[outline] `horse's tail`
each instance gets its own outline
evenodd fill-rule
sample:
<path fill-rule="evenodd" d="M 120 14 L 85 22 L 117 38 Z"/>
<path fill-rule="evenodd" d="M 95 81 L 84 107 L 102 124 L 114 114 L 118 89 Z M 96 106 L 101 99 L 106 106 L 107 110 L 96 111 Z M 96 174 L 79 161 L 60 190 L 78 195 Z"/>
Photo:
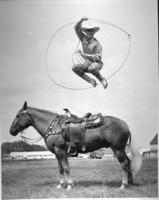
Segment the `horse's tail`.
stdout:
<path fill-rule="evenodd" d="M 134 176 L 138 173 L 142 165 L 142 156 L 140 154 L 139 150 L 136 145 L 134 139 L 134 137 L 133 139 L 130 132 L 129 144 L 128 145 L 130 146 L 131 158 L 130 157 L 131 161 L 131 167 L 133 175 Z"/>

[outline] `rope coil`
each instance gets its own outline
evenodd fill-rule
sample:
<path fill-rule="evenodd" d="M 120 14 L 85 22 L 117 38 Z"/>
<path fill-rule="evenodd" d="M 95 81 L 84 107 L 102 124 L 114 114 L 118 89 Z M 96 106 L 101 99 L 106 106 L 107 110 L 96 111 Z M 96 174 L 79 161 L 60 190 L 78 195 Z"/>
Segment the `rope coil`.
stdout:
<path fill-rule="evenodd" d="M 47 48 L 45 54 L 45 70 L 48 77 L 51 81 L 52 82 L 56 85 L 62 88 L 70 90 L 84 90 L 89 89 L 94 87 L 92 86 L 84 88 L 74 88 L 65 86 L 59 83 L 55 80 L 54 79 L 50 74 L 48 70 L 47 58 L 48 56 L 49 48 L 53 39 L 57 33 L 68 26 L 73 25 L 77 22 L 72 22 L 64 25 L 57 29 L 50 38 L 48 42 Z M 101 23 L 99 24 L 109 25 L 116 28 L 125 33 L 128 37 L 128 41 L 129 45 L 128 46 L 128 50 L 126 55 L 123 61 L 117 69 L 111 74 L 106 78 L 108 80 L 112 78 L 115 74 L 119 72 L 126 62 L 129 56 L 131 47 L 131 38 L 129 33 L 125 30 L 119 26 L 116 25 L 106 21 L 97 19 L 89 18 L 87 19 L 90 20 L 94 23 L 95 22 Z M 80 40 L 79 40 L 76 46 L 73 54 L 72 55 L 72 63 L 74 63 L 73 56 L 75 52 L 80 44 Z M 80 57 L 76 58 L 79 59 L 80 59 Z"/>

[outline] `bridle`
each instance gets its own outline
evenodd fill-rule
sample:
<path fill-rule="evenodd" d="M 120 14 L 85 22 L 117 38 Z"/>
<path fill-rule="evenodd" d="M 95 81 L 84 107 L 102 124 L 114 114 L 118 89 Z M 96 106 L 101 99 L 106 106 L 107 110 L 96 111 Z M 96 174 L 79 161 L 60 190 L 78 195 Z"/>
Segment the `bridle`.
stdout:
<path fill-rule="evenodd" d="M 27 111 L 23 111 L 18 114 L 18 117 L 15 118 L 18 118 L 17 123 L 18 127 L 18 131 L 21 132 L 21 130 L 25 129 L 19 122 L 22 118 L 22 116 L 23 118 L 25 114 L 28 114 L 30 117 L 29 113 L 25 112 Z M 31 117 L 31 119 L 32 119 L 32 118 Z"/>
<path fill-rule="evenodd" d="M 31 125 L 33 123 L 33 119 L 29 113 L 25 110 L 26 111 L 24 111 L 20 113 L 18 118 L 19 118 L 18 123 L 17 121 L 19 129 L 23 131 L 20 131 L 21 133 L 20 137 L 26 142 L 32 144 L 39 142 L 42 138 L 42 136 L 41 136 L 37 138 L 32 139 L 27 137 L 23 135 L 25 128 L 21 126 L 21 124 L 19 122 L 20 121 L 22 117 L 25 117 L 23 116 L 27 114 L 29 117 Z"/>
<path fill-rule="evenodd" d="M 39 142 L 42 138 L 46 141 L 46 140 L 49 136 L 61 133 L 62 129 L 62 127 L 63 121 L 65 117 L 62 115 L 57 115 L 51 122 L 47 129 L 46 128 L 45 135 L 43 136 L 41 136 L 37 138 L 32 139 L 27 137 L 23 135 L 23 131 L 21 131 L 21 133 L 20 137 L 26 142 L 32 144 Z M 33 120 L 30 114 L 25 111 L 25 112 L 23 111 L 20 115 L 22 116 L 24 114 L 28 114 L 32 122 L 33 122 Z M 59 130 L 56 130 L 55 127 L 56 123 L 59 128 Z M 21 127 L 21 126 L 18 122 L 19 127 Z"/>

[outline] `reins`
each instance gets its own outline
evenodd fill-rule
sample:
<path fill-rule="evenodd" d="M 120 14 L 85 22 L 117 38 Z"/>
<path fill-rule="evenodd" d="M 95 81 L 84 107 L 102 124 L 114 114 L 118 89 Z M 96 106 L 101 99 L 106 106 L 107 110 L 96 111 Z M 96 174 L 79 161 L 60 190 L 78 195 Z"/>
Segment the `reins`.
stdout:
<path fill-rule="evenodd" d="M 22 131 L 20 136 L 20 137 L 26 142 L 30 144 L 34 144 L 40 141 L 43 137 L 41 136 L 38 138 L 33 138 L 35 139 L 28 138 L 23 135 L 22 134 L 23 134 Z"/>
<path fill-rule="evenodd" d="M 51 122 L 47 129 L 46 130 L 45 135 L 43 136 L 41 136 L 37 138 L 32 139 L 27 137 L 23 135 L 23 131 L 21 131 L 21 133 L 20 137 L 26 142 L 30 144 L 34 144 L 38 142 L 42 139 L 46 140 L 49 135 L 53 135 L 57 133 L 56 132 L 52 132 L 52 129 L 54 125 L 56 122 L 56 120 L 61 127 L 61 116 L 57 115 L 53 121 L 51 121 Z"/>
<path fill-rule="evenodd" d="M 33 144 L 38 142 L 44 137 L 41 136 L 37 138 L 31 139 L 32 138 L 28 138 L 25 136 L 23 134 L 24 131 L 21 131 L 21 136 L 20 134 L 21 139 L 25 141 L 26 143 Z M 23 115 L 25 113 L 27 113 L 30 117 L 30 118 L 33 123 L 33 120 L 30 114 L 25 111 L 22 111 L 24 112 L 20 114 Z M 20 127 L 22 126 L 18 123 L 18 124 Z"/>

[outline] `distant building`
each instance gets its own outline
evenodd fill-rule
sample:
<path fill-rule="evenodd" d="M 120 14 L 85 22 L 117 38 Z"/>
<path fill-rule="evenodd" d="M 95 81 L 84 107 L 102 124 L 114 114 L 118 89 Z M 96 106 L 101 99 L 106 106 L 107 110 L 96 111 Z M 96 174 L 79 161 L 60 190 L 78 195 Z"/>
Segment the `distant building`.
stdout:
<path fill-rule="evenodd" d="M 15 160 L 24 159 L 54 159 L 55 157 L 55 155 L 49 151 L 28 151 L 26 152 L 11 152 L 10 155 L 10 159 L 17 159 Z"/>
<path fill-rule="evenodd" d="M 110 160 L 115 158 L 113 151 L 112 152 L 111 148 L 102 148 L 98 150 L 93 152 L 90 154 L 90 158 L 95 159 L 95 158 L 99 159 L 103 158 L 101 159 L 105 159 Z"/>
<path fill-rule="evenodd" d="M 151 141 L 150 144 L 150 150 L 148 151 L 143 152 L 143 157 L 158 157 L 158 135 L 157 133 Z"/>
<path fill-rule="evenodd" d="M 158 135 L 157 133 L 150 143 L 150 146 L 151 150 L 156 150 L 157 152 L 158 148 Z"/>
<path fill-rule="evenodd" d="M 11 152 L 10 155 L 7 156 L 6 159 L 17 159 L 15 160 L 22 159 L 54 159 L 55 157 L 55 155 L 49 151 L 29 151 L 25 152 Z M 85 154 L 79 154 L 79 158 L 97 158 L 110 159 L 114 159 L 115 157 L 114 153 L 113 152 L 110 148 L 102 148 L 98 150 L 91 153 Z M 140 152 L 143 156 L 144 157 L 157 157 L 158 153 L 158 135 L 157 133 L 151 141 L 150 144 L 150 148 L 148 149 L 141 149 Z M 128 155 L 129 153 L 128 147 L 127 146 L 126 151 Z"/>

